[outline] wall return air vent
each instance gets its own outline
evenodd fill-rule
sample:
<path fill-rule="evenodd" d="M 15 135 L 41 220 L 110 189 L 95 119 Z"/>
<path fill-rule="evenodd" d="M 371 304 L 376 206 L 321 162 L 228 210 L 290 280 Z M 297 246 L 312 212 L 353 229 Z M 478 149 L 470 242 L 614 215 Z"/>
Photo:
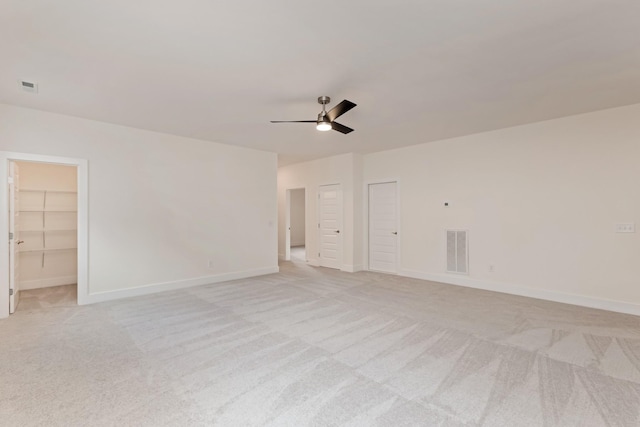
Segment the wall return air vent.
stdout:
<path fill-rule="evenodd" d="M 19 82 L 20 86 L 24 91 L 32 93 L 37 93 L 38 91 L 38 84 L 35 82 L 28 81 L 24 80 L 20 80 Z"/>
<path fill-rule="evenodd" d="M 447 272 L 454 273 L 468 274 L 468 232 L 465 230 L 446 230 L 446 248 Z"/>

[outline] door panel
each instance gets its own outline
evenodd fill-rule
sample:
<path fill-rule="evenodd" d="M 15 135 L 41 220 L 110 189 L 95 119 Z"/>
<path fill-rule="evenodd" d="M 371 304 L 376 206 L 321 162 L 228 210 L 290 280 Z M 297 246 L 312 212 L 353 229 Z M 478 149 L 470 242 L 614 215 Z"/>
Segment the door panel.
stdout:
<path fill-rule="evenodd" d="M 341 265 L 342 248 L 341 227 L 342 199 L 339 185 L 320 186 L 319 197 L 319 227 L 320 231 L 319 262 L 321 266 L 340 269 Z"/>
<path fill-rule="evenodd" d="M 18 165 L 14 162 L 10 162 L 9 167 L 9 230 L 10 234 L 9 247 L 9 287 L 10 291 L 9 308 L 10 314 L 15 312 L 19 302 L 19 257 L 18 248 L 20 243 L 19 226 L 19 170 Z"/>
<path fill-rule="evenodd" d="M 369 270 L 391 273 L 397 273 L 398 244 L 397 225 L 397 183 L 393 182 L 388 183 L 374 184 L 369 184 Z"/>

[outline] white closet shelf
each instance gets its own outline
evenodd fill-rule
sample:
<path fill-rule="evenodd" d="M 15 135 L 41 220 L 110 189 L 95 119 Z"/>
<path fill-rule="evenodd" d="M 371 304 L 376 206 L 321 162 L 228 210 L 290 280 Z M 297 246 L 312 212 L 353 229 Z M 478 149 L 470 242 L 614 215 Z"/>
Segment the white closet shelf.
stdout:
<path fill-rule="evenodd" d="M 51 193 L 60 193 L 77 194 L 77 191 L 59 190 L 46 190 L 26 189 L 21 189 L 23 188 L 19 189 L 19 192 L 37 192 L 42 193 L 46 192 Z"/>
<path fill-rule="evenodd" d="M 32 230 L 26 229 L 28 230 L 20 230 L 20 233 L 33 233 L 52 232 L 77 232 L 77 229 L 51 229 L 43 230 L 45 229 L 36 230 Z"/>
<path fill-rule="evenodd" d="M 19 210 L 19 212 L 42 213 L 57 213 L 55 212 L 62 213 L 77 213 L 77 210 Z"/>
<path fill-rule="evenodd" d="M 23 228 L 17 232 L 22 231 L 25 245 L 18 248 L 18 253 L 31 263 L 36 258 L 41 258 L 41 268 L 45 269 L 46 264 L 50 258 L 54 264 L 65 258 L 75 257 L 77 253 L 77 191 L 27 189 L 20 189 L 19 194 L 21 198 L 18 207 L 18 220 Z"/>
<path fill-rule="evenodd" d="M 39 249 L 23 250 L 19 250 L 18 253 L 26 253 L 41 252 L 62 251 L 74 251 L 78 249 L 74 247 L 72 248 L 63 248 Z"/>

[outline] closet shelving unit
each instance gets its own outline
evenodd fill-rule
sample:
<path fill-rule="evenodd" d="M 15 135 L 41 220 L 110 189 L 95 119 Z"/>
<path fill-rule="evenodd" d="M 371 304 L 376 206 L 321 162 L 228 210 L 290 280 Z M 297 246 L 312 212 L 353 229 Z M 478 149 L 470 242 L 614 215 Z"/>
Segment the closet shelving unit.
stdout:
<path fill-rule="evenodd" d="M 19 189 L 19 237 L 23 242 L 18 249 L 20 253 L 37 255 L 41 253 L 41 267 L 45 268 L 47 254 L 70 252 L 76 253 L 77 247 L 77 192 L 73 191 Z"/>

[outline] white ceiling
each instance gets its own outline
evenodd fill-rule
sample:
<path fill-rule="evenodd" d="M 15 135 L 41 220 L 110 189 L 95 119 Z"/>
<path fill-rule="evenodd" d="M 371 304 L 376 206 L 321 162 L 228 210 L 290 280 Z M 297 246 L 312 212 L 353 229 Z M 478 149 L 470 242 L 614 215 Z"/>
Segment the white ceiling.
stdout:
<path fill-rule="evenodd" d="M 348 152 L 365 153 L 640 102 L 640 2 L 636 0 L 495 0 L 303 1 L 127 0 L 92 1 L 88 0 L 0 0 L 0 102 L 212 141 L 278 152 L 281 165 Z M 332 105 L 346 98 L 359 105 L 337 121 L 357 130 L 349 135 L 316 131 L 312 124 L 269 124 L 270 120 L 314 119 L 320 110 L 315 98 L 321 95 L 332 96 Z M 18 79 L 37 80 L 41 90 L 36 96 L 19 90 Z"/>

